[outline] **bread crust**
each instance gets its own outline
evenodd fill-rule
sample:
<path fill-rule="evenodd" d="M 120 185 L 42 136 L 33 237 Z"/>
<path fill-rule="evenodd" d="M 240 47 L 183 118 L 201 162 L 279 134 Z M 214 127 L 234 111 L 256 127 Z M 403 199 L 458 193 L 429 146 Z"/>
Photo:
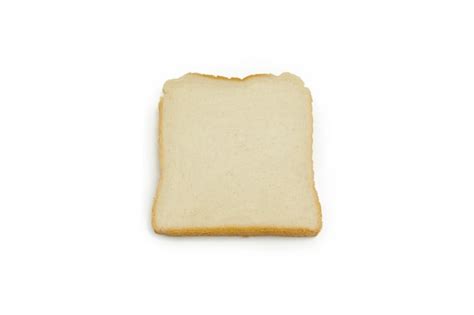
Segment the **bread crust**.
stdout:
<path fill-rule="evenodd" d="M 164 162 L 164 157 L 162 143 L 163 143 L 162 139 L 163 139 L 162 131 L 163 103 L 164 99 L 163 95 L 160 99 L 158 106 L 159 109 L 158 114 L 158 142 L 159 142 L 158 146 L 159 168 L 159 178 L 156 192 L 153 204 L 152 213 L 152 226 L 154 231 L 158 234 L 162 234 L 156 222 L 157 205 L 160 192 L 160 188 L 162 185 L 163 180 Z"/>
<path fill-rule="evenodd" d="M 243 78 L 235 77 L 228 77 L 216 75 L 203 74 L 199 73 L 189 73 L 185 75 L 194 75 L 208 78 L 217 80 L 232 81 L 245 81 L 253 78 L 260 77 L 270 77 L 275 76 L 272 74 L 255 74 L 249 75 Z"/>
<path fill-rule="evenodd" d="M 319 232 L 319 230 L 314 230 L 305 228 L 283 227 L 258 226 L 252 227 L 244 227 L 226 226 L 224 227 L 192 228 L 173 228 L 165 229 L 155 228 L 155 233 L 171 236 L 271 236 L 269 235 L 278 236 L 316 236 Z"/>
<path fill-rule="evenodd" d="M 312 188 L 312 193 L 318 218 L 318 224 L 314 229 L 290 227 L 254 226 L 243 227 L 235 226 L 208 227 L 170 228 L 159 227 L 156 221 L 157 209 L 157 205 L 160 194 L 160 189 L 163 184 L 164 177 L 165 163 L 163 144 L 163 131 L 162 129 L 163 123 L 164 97 L 162 96 L 159 101 L 158 134 L 159 146 L 158 150 L 159 162 L 159 179 L 152 210 L 152 226 L 155 233 L 170 236 L 284 236 L 297 237 L 314 236 L 318 235 L 322 227 L 322 213 L 320 204 L 314 181 L 314 172 L 312 154 L 313 132 L 312 97 L 310 91 L 308 90 L 311 100 L 309 103 L 310 135 L 310 140 L 311 147 L 309 151 L 311 163 L 310 170 L 313 179 Z M 189 73 L 185 75 L 194 75 L 216 80 L 237 81 L 243 81 L 258 77 L 274 77 L 274 74 L 257 74 L 249 75 L 243 78 L 218 76 L 214 75 L 195 73 Z"/>

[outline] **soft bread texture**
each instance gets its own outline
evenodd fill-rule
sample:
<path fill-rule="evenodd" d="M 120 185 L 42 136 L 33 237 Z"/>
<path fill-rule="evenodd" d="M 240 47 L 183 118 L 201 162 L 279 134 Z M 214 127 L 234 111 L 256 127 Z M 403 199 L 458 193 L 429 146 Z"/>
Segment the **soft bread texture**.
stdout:
<path fill-rule="evenodd" d="M 155 233 L 178 236 L 209 235 L 237 235 L 246 236 L 269 235 L 292 236 L 315 236 L 322 229 L 321 210 L 314 184 L 312 153 L 312 101 L 310 92 L 297 76 L 287 73 L 277 76 L 266 74 L 249 76 L 244 79 L 219 77 L 190 73 L 178 79 L 167 81 L 163 89 L 163 96 L 159 105 L 159 143 L 160 177 L 152 213 L 152 222 Z"/>

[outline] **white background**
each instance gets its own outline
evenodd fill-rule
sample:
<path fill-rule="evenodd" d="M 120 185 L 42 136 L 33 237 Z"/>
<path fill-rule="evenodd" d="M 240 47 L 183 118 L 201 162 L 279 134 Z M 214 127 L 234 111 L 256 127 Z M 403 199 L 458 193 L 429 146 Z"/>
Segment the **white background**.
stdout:
<path fill-rule="evenodd" d="M 474 36 L 473 1 L 250 1 L 201 1 L 171 1 L 1 1 L 0 10 L 0 314 L 412 314 L 474 314 Z M 324 228 L 317 238 L 170 238 L 153 234 L 149 216 L 158 175 L 156 135 L 157 105 L 164 81 L 191 71 L 232 76 L 289 71 L 299 75 L 314 94 L 316 183 L 323 207 Z"/>

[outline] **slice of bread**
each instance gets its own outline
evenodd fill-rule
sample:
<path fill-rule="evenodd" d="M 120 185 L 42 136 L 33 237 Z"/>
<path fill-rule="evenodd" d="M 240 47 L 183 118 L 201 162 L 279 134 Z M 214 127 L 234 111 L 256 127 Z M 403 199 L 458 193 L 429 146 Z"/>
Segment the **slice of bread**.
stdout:
<path fill-rule="evenodd" d="M 242 79 L 217 77 L 198 74 L 188 74 L 180 78 L 165 82 L 159 108 L 159 143 L 160 177 L 152 215 L 153 229 L 160 234 L 181 236 L 192 235 L 236 235 L 247 236 L 260 235 L 315 236 L 321 228 L 321 210 L 314 184 L 312 156 L 312 101 L 310 92 L 296 75 L 284 73 L 279 76 L 269 75 L 253 75 Z"/>

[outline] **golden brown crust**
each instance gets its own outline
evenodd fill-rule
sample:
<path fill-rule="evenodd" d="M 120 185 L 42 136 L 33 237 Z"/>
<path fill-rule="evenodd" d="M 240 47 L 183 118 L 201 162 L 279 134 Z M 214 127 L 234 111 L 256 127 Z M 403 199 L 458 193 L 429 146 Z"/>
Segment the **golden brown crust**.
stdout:
<path fill-rule="evenodd" d="M 304 228 L 282 227 L 263 227 L 265 226 L 257 227 L 235 227 L 230 226 L 226 227 L 218 227 L 196 228 L 161 228 L 155 229 L 155 233 L 171 236 L 271 236 L 269 235 L 278 236 L 316 236 L 319 232 L 319 230 L 315 230 Z"/>
<path fill-rule="evenodd" d="M 155 232 L 159 234 L 159 228 L 156 223 L 156 211 L 158 199 L 160 192 L 160 187 L 162 186 L 163 178 L 163 172 L 164 166 L 163 168 L 164 163 L 163 152 L 164 151 L 162 146 L 163 142 L 162 140 L 163 138 L 162 130 L 163 104 L 165 98 L 161 97 L 158 105 L 159 109 L 158 118 L 158 135 L 159 145 L 158 149 L 159 165 L 159 178 L 158 185 L 156 193 L 154 200 L 152 211 L 152 226 Z"/>
<path fill-rule="evenodd" d="M 321 207 L 313 179 L 312 189 L 316 210 L 319 217 L 319 225 L 314 228 L 316 229 L 287 227 L 273 227 L 265 226 L 243 227 L 227 226 L 223 227 L 189 228 L 160 228 L 157 224 L 156 219 L 157 204 L 164 176 L 164 157 L 162 123 L 163 121 L 164 97 L 160 97 L 159 106 L 158 131 L 159 143 L 159 170 L 160 176 L 152 210 L 152 226 L 154 231 L 158 234 L 173 236 L 290 236 L 294 237 L 315 236 L 319 233 L 322 227 L 322 214 Z M 186 75 L 195 75 L 217 80 L 224 80 L 243 81 L 257 77 L 275 77 L 271 74 L 257 74 L 249 75 L 243 78 L 218 76 L 206 74 L 194 73 L 189 73 Z M 310 170 L 314 180 L 314 173 L 312 155 L 313 129 L 312 108 L 312 99 L 311 94 L 308 89 L 310 97 L 309 107 L 310 130 L 311 148 L 310 152 L 311 170 Z"/>
<path fill-rule="evenodd" d="M 310 128 L 309 134 L 311 141 L 310 140 L 310 145 L 311 149 L 309 151 L 310 156 L 309 158 L 311 162 L 310 172 L 311 172 L 313 180 L 312 185 L 312 192 L 318 217 L 317 223 L 318 221 L 319 225 L 316 228 L 316 234 L 313 235 L 315 236 L 318 234 L 322 227 L 322 213 L 321 206 L 318 195 L 316 189 L 314 179 L 313 156 L 313 152 L 312 148 L 313 142 L 313 111 L 312 104 L 313 102 L 311 93 L 308 88 L 309 98 L 310 96 L 309 109 L 309 115 L 308 115 L 310 122 L 309 124 Z"/>

